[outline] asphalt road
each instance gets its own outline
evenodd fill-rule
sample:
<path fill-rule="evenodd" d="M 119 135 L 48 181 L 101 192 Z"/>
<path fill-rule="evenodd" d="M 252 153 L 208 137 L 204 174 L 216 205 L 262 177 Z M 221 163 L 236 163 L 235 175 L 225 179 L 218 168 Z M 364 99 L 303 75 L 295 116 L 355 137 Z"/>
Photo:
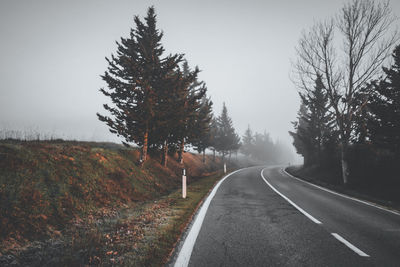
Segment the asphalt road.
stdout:
<path fill-rule="evenodd" d="M 254 167 L 239 171 L 226 179 L 218 189 L 208 208 L 192 251 L 188 266 L 400 266 L 400 216 L 365 204 L 330 193 L 293 178 L 282 172 L 281 168 L 272 168 Z"/>

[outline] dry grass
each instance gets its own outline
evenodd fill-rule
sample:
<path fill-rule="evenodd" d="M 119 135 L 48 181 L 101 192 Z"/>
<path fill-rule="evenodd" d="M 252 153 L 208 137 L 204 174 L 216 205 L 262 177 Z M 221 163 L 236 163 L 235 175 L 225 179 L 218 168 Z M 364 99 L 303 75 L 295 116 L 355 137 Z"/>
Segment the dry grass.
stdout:
<path fill-rule="evenodd" d="M 31 246 L 33 241 L 60 240 L 62 248 L 60 257 L 51 256 L 64 265 L 159 265 L 165 261 L 182 230 L 197 205 L 219 177 L 214 173 L 221 163 L 213 163 L 208 157 L 206 166 L 202 163 L 201 156 L 185 153 L 184 160 L 189 178 L 188 198 L 184 201 L 180 197 L 181 166 L 175 159 L 170 158 L 167 169 L 161 166 L 157 158 L 148 160 L 142 169 L 136 165 L 139 154 L 136 149 L 126 149 L 116 144 L 85 142 L 30 142 L 0 141 L 0 257 L 8 254 L 21 255 Z M 49 249 L 43 244 L 39 247 L 44 254 Z"/>

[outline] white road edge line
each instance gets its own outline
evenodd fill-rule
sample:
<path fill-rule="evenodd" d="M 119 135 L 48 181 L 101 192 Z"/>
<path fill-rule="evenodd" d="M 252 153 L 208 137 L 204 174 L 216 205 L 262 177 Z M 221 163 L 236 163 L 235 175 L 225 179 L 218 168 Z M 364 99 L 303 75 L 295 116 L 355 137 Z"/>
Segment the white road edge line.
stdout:
<path fill-rule="evenodd" d="M 331 233 L 334 237 L 342 243 L 344 244 L 360 256 L 365 257 L 370 257 L 370 256 L 359 249 L 353 245 L 345 239 L 338 234 L 336 233 Z"/>
<path fill-rule="evenodd" d="M 175 262 L 174 267 L 187 267 L 189 263 L 192 251 L 198 235 L 200 231 L 202 224 L 211 201 L 213 198 L 222 182 L 230 176 L 244 169 L 239 169 L 227 175 L 218 182 L 201 207 L 187 236 L 184 242 L 182 247 L 179 252 L 177 260 Z"/>
<path fill-rule="evenodd" d="M 317 224 L 322 224 L 322 222 L 321 222 L 308 213 L 297 205 L 292 201 L 284 195 L 281 193 L 266 180 L 263 174 L 263 172 L 265 169 L 265 168 L 261 170 L 261 176 L 265 183 L 278 194 L 293 206 L 308 218 L 312 221 Z"/>
<path fill-rule="evenodd" d="M 372 203 L 362 200 L 352 197 L 345 195 L 317 185 L 303 180 L 290 174 L 283 168 L 280 170 L 288 176 L 297 180 L 315 187 L 330 193 L 336 195 L 358 202 L 362 203 L 366 205 L 374 207 L 391 213 L 400 216 L 400 213 L 380 206 L 376 204 Z"/>

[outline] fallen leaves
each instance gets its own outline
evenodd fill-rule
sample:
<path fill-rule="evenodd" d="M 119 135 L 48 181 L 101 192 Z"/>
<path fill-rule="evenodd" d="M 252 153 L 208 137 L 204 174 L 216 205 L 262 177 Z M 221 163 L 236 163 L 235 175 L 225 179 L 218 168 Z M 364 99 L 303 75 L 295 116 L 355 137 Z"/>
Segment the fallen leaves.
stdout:
<path fill-rule="evenodd" d="M 106 255 L 116 255 L 119 253 L 115 251 L 108 251 L 107 250 Z"/>

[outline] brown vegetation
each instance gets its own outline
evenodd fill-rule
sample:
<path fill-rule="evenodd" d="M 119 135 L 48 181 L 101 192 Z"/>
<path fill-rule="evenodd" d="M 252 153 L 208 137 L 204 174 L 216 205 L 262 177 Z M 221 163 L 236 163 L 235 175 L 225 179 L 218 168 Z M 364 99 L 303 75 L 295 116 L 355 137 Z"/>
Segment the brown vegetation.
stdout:
<path fill-rule="evenodd" d="M 183 224 L 182 218 L 175 218 L 174 212 L 168 215 L 179 196 L 182 167 L 176 160 L 169 160 L 167 168 L 160 165 L 158 158 L 148 160 L 143 167 L 137 166 L 139 152 L 134 149 L 128 149 L 114 144 L 79 142 L 32 142 L 0 141 L 0 256 L 11 251 L 20 251 L 30 246 L 32 241 L 62 239 L 64 252 L 69 250 L 75 258 L 63 259 L 64 263 L 92 263 L 104 259 L 102 251 L 109 248 L 109 243 L 118 244 L 117 239 L 124 239 L 124 247 L 132 237 L 139 243 L 149 225 L 154 225 L 158 232 L 166 220 L 173 218 L 173 223 Z M 200 177 L 215 174 L 218 164 L 208 160 L 206 166 L 202 161 L 202 156 L 184 153 L 184 165 L 188 173 L 189 183 L 202 183 Z M 200 200 L 216 180 L 216 176 L 200 191 L 203 193 L 188 201 L 192 208 L 184 212 L 186 220 Z M 129 249 L 121 250 L 107 250 L 106 258 L 117 258 L 118 253 L 128 253 Z M 152 203 L 175 191 L 175 200 L 165 198 L 157 203 Z M 168 244 L 172 246 L 179 234 L 175 233 Z M 82 250 L 84 255 L 76 256 L 72 251 Z M 113 229 L 104 229 L 98 225 L 104 225 Z M 106 240 L 112 238 L 112 242 Z M 89 248 L 93 245 L 93 251 Z"/>

